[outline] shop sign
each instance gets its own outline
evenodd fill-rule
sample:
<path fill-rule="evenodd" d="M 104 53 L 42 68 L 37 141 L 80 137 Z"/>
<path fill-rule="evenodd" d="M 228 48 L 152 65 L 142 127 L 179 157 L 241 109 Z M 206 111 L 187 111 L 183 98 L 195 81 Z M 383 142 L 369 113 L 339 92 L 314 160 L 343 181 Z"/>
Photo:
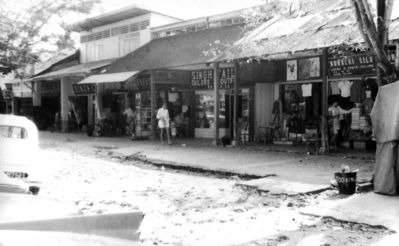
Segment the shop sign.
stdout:
<path fill-rule="evenodd" d="M 375 57 L 371 54 L 363 54 L 361 55 L 349 56 L 334 58 L 329 58 L 329 77 L 340 77 L 355 76 L 376 75 L 376 64 Z"/>
<path fill-rule="evenodd" d="M 73 84 L 73 90 L 75 95 L 93 94 L 97 93 L 96 92 L 96 86 L 93 84 Z"/>
<path fill-rule="evenodd" d="M 200 70 L 192 71 L 191 74 L 190 85 L 191 83 L 192 88 L 197 89 L 202 89 L 204 90 L 209 89 L 213 89 L 214 78 L 212 69 L 209 69 L 205 70 Z M 235 71 L 234 68 L 223 68 L 219 69 L 219 88 L 222 89 L 226 89 L 233 88 L 234 84 L 235 75 Z"/>
<path fill-rule="evenodd" d="M 213 85 L 214 81 L 213 76 L 213 70 L 198 70 L 196 71 L 192 71 L 191 74 L 191 86 L 196 89 L 213 89 Z"/>
<path fill-rule="evenodd" d="M 42 82 L 41 85 L 41 92 L 42 96 L 59 96 L 60 94 L 60 84 L 56 82 Z"/>
<path fill-rule="evenodd" d="M 123 82 L 119 82 L 117 83 L 108 83 L 104 84 L 104 89 L 107 94 L 118 93 L 123 93 L 127 92 L 127 88 L 126 90 Z"/>
<path fill-rule="evenodd" d="M 221 68 L 219 74 L 220 72 L 219 88 L 222 89 L 226 89 L 233 88 L 234 86 L 235 73 L 235 69 L 232 67 L 230 68 Z"/>
<path fill-rule="evenodd" d="M 149 77 L 145 77 L 141 78 L 138 78 L 133 82 L 136 83 L 138 91 L 139 90 L 150 90 L 150 88 L 151 78 Z"/>
<path fill-rule="evenodd" d="M 299 59 L 298 62 L 298 79 L 301 80 L 306 79 L 319 78 L 320 76 L 320 57 L 314 57 L 312 58 Z"/>

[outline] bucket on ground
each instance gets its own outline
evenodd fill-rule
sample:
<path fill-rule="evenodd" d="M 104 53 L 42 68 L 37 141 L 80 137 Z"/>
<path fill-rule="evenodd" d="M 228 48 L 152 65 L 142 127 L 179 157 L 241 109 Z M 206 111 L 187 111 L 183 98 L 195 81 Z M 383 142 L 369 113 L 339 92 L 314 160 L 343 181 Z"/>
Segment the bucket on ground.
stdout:
<path fill-rule="evenodd" d="M 336 179 L 339 192 L 339 194 L 344 194 L 351 195 L 355 193 L 356 189 L 356 177 L 357 173 L 355 172 L 336 172 L 335 175 L 335 179 Z"/>

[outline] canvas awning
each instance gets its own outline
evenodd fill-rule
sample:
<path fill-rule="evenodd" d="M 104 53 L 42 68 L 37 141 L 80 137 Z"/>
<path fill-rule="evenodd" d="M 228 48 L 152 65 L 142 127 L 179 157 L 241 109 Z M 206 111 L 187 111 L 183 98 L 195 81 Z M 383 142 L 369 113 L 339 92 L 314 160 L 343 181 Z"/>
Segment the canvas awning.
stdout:
<path fill-rule="evenodd" d="M 92 75 L 86 78 L 79 82 L 77 83 L 80 84 L 87 84 L 106 83 L 119 82 L 123 82 L 127 80 L 135 75 L 139 73 L 139 71 L 133 71 L 131 72 L 112 73 L 104 74 L 98 74 Z"/>
<path fill-rule="evenodd" d="M 64 77 L 69 76 L 80 75 L 84 75 L 90 73 L 92 70 L 101 68 L 109 65 L 114 59 L 107 59 L 109 60 L 104 60 L 100 61 L 85 63 L 72 66 L 55 71 L 48 73 L 43 74 L 32 78 L 34 80 L 39 80 L 52 79 Z"/>

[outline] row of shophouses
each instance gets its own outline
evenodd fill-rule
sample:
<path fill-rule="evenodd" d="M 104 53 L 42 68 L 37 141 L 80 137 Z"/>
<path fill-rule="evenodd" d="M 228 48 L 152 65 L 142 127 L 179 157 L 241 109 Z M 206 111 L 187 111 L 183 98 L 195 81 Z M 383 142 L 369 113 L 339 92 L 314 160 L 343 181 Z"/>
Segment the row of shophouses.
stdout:
<path fill-rule="evenodd" d="M 279 14 L 273 13 L 271 4 L 262 6 L 266 20 L 257 27 L 248 24 L 248 19 L 243 17 L 244 10 L 185 21 L 135 6 L 108 13 L 74 24 L 70 29 L 80 33 L 80 48 L 76 53 L 53 64 L 43 71 L 31 77 L 32 108 L 23 112 L 30 112 L 41 129 L 58 126 L 61 131 L 91 130 L 101 122 L 108 122 L 102 127 L 117 130 L 121 115 L 129 105 L 136 113 L 135 136 L 146 138 L 157 134 L 156 111 L 163 102 L 167 102 L 171 116 L 181 127 L 180 136 L 219 140 L 224 135 L 241 142 L 256 141 L 268 141 L 281 144 L 302 144 L 310 129 L 315 130 L 322 140 L 321 147 L 328 147 L 328 108 L 335 100 L 344 108 L 355 108 L 346 122 L 345 132 L 340 133 L 346 141 L 367 141 L 371 139 L 367 108 L 377 95 L 375 57 L 370 52 L 347 48 L 349 44 L 362 46 L 362 40 L 350 2 L 345 0 L 320 0 L 307 2 L 295 9 L 291 9 Z M 389 56 L 395 63 L 396 49 L 395 40 L 399 40 L 399 20 L 391 20 Z M 15 95 L 15 103 L 22 107 L 24 99 Z"/>

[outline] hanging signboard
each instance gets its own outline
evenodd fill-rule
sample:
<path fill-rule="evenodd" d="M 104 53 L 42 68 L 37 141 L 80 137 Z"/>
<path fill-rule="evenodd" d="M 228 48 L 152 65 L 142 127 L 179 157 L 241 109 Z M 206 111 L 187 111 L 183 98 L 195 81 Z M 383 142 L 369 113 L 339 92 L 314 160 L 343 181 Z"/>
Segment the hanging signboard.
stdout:
<path fill-rule="evenodd" d="M 314 57 L 310 58 L 298 59 L 298 80 L 310 79 L 319 78 L 320 76 L 320 57 Z"/>
<path fill-rule="evenodd" d="M 213 89 L 214 79 L 213 71 L 212 69 L 209 69 L 205 70 L 200 70 L 192 71 L 191 74 L 190 83 L 192 88 L 200 90 L 204 90 Z M 220 68 L 219 71 L 219 88 L 222 89 L 228 89 L 233 88 L 234 84 L 235 75 L 235 71 L 233 67 L 229 67 L 231 68 Z"/>
<path fill-rule="evenodd" d="M 371 54 L 361 54 L 363 55 L 344 56 L 346 57 L 329 58 L 328 67 L 329 65 L 329 77 L 333 78 L 340 77 L 364 76 L 369 75 L 376 75 L 376 62 L 374 56 Z"/>
<path fill-rule="evenodd" d="M 73 90 L 75 95 L 80 95 L 95 94 L 96 92 L 96 88 L 95 84 L 73 84 Z"/>

